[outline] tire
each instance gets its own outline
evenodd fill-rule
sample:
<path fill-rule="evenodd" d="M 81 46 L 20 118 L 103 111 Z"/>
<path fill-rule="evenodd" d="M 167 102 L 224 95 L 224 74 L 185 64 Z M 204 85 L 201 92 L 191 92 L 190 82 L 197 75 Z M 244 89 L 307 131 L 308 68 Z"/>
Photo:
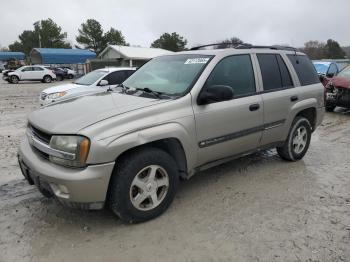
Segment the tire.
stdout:
<path fill-rule="evenodd" d="M 156 148 L 144 148 L 128 154 L 118 161 L 116 168 L 113 172 L 110 183 L 108 198 L 110 209 L 123 221 L 129 223 L 137 223 L 146 221 L 154 218 L 160 215 L 169 207 L 173 200 L 177 190 L 179 181 L 179 175 L 176 163 L 172 157 L 164 151 Z M 150 179 L 152 173 L 154 174 L 155 180 Z M 156 196 L 154 202 L 152 196 Z"/>
<path fill-rule="evenodd" d="M 14 84 L 16 84 L 20 81 L 19 80 L 18 76 L 13 75 L 13 76 L 10 77 L 10 82 Z"/>
<path fill-rule="evenodd" d="M 48 75 L 45 75 L 43 78 L 43 82 L 46 83 L 51 83 L 52 81 L 52 77 Z"/>
<path fill-rule="evenodd" d="M 56 80 L 59 81 L 63 81 L 63 76 L 59 75 L 56 75 Z"/>
<path fill-rule="evenodd" d="M 326 109 L 327 112 L 333 112 L 336 107 L 335 105 L 326 105 L 325 109 Z"/>
<path fill-rule="evenodd" d="M 292 161 L 297 161 L 303 158 L 307 151 L 309 147 L 311 139 L 312 128 L 310 122 L 306 118 L 302 117 L 296 117 L 293 122 L 287 138 L 282 147 L 277 147 L 277 151 L 280 157 L 285 160 Z M 305 145 L 301 148 L 302 143 Z"/>
<path fill-rule="evenodd" d="M 69 78 L 67 79 L 73 79 L 74 77 L 74 75 L 70 74 L 69 73 L 67 77 Z"/>

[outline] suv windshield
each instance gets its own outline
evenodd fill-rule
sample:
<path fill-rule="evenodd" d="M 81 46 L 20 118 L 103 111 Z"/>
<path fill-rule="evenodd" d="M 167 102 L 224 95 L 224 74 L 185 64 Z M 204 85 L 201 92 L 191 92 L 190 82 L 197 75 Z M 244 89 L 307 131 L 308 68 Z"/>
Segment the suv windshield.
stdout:
<path fill-rule="evenodd" d="M 185 55 L 173 55 L 154 58 L 143 66 L 126 80 L 123 84 L 125 86 L 131 88 L 151 89 L 153 91 L 160 92 L 169 95 L 181 95 L 188 89 L 204 67 L 209 61 L 212 56 L 206 55 L 201 55 L 187 54 Z"/>
<path fill-rule="evenodd" d="M 341 70 L 338 74 L 338 76 L 345 77 L 346 77 L 350 78 L 350 66 L 345 67 L 342 71 Z"/>
<path fill-rule="evenodd" d="M 80 85 L 91 85 L 96 82 L 96 81 L 107 73 L 108 73 L 107 71 L 99 70 L 95 70 L 83 76 L 75 81 L 74 83 Z"/>

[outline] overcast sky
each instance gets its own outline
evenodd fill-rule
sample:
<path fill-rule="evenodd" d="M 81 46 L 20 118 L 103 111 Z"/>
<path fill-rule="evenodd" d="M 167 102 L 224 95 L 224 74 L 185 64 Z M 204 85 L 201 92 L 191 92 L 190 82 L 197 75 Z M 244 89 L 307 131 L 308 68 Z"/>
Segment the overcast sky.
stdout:
<path fill-rule="evenodd" d="M 0 46 L 4 47 L 18 39 L 18 35 L 25 29 L 33 29 L 32 23 L 42 19 L 52 18 L 68 35 L 68 41 L 74 45 L 78 29 L 82 22 L 89 18 L 93 18 L 99 21 L 106 31 L 111 27 L 121 30 L 127 41 L 132 45 L 148 46 L 164 32 L 177 32 L 188 40 L 188 46 L 210 43 L 234 36 L 241 38 L 245 42 L 264 45 L 273 44 L 287 44 L 299 47 L 309 40 L 318 40 L 325 41 L 330 38 L 336 40 L 342 45 L 346 46 L 350 45 L 350 32 L 349 28 L 350 20 L 350 0 L 244 0 L 215 0 L 211 1 L 189 0 L 175 0 L 171 1 L 161 0 L 65 0 L 56 1 L 43 0 L 12 0 L 8 1 L 1 1 L 0 20 Z"/>

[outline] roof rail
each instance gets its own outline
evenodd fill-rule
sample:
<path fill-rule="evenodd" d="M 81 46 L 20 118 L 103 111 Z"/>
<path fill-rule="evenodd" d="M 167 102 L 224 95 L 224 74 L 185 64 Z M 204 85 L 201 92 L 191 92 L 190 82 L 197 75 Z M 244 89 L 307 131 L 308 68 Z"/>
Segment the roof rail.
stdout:
<path fill-rule="evenodd" d="M 294 51 L 294 52 L 298 51 L 296 48 L 288 46 L 275 45 L 269 46 L 257 46 L 245 43 L 239 44 L 238 45 L 231 43 L 214 43 L 216 44 L 211 44 L 199 46 L 194 47 L 189 50 L 199 50 L 206 47 L 216 46 L 220 46 L 220 49 L 232 48 L 239 49 L 254 49 L 252 48 L 260 49 L 264 49 L 281 50 Z"/>

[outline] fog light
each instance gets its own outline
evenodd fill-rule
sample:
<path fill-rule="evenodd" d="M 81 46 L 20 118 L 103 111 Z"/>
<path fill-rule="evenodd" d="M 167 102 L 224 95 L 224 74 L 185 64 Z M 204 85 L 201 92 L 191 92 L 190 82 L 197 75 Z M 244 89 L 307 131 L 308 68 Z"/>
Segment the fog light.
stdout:
<path fill-rule="evenodd" d="M 52 183 L 50 185 L 53 191 L 56 196 L 62 198 L 69 199 L 69 191 L 67 187 L 63 185 L 59 185 Z"/>

